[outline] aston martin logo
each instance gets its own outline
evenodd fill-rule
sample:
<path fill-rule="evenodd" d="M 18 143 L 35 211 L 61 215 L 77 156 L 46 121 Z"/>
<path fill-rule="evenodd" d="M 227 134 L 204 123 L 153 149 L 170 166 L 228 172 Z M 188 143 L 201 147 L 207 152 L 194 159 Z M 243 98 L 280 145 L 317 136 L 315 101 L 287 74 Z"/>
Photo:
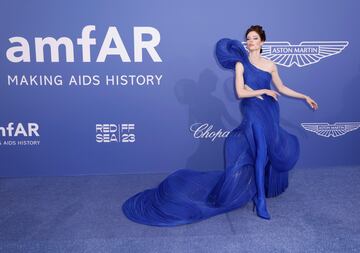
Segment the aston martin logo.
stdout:
<path fill-rule="evenodd" d="M 343 135 L 351 131 L 353 131 L 359 128 L 360 126 L 360 122 L 337 122 L 333 124 L 325 123 L 301 123 L 302 126 L 305 130 L 316 133 L 318 135 L 325 137 L 330 137 L 330 136 L 334 137 L 338 137 Z"/>
<path fill-rule="evenodd" d="M 298 67 L 302 67 L 319 62 L 322 59 L 340 53 L 344 48 L 348 46 L 349 42 L 347 41 L 304 41 L 297 45 L 292 45 L 288 42 L 284 41 L 278 42 L 265 42 L 262 47 L 262 56 L 272 61 L 278 65 L 289 67 L 293 65 L 297 65 Z M 246 42 L 243 42 L 244 46 L 246 46 Z"/>

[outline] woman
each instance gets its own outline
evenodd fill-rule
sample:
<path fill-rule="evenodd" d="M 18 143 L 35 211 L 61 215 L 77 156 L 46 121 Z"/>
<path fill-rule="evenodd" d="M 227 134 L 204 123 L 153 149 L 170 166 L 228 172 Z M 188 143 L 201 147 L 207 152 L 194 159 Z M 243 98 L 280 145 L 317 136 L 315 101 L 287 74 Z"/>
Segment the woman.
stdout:
<path fill-rule="evenodd" d="M 243 119 L 239 126 L 230 132 L 224 142 L 225 156 L 225 170 L 213 171 L 199 171 L 188 169 L 180 169 L 167 176 L 157 187 L 140 192 L 125 201 L 122 207 L 124 214 L 131 220 L 139 223 L 156 226 L 173 226 L 193 223 L 243 206 L 252 200 L 258 216 L 265 219 L 271 219 L 266 206 L 266 198 L 278 196 L 288 187 L 288 171 L 294 167 L 299 157 L 299 143 L 297 137 L 284 130 L 279 124 L 279 106 L 277 99 L 279 93 L 270 89 L 271 79 L 279 92 L 289 96 L 304 99 L 315 111 L 318 107 L 317 103 L 310 97 L 292 90 L 283 84 L 278 74 L 275 64 L 261 57 L 261 47 L 266 39 L 265 34 L 261 26 L 256 25 L 249 28 L 245 34 L 249 51 L 249 56 L 240 41 L 225 38 L 218 41 L 216 45 L 216 55 L 220 64 L 226 68 L 234 69 L 236 74 L 235 83 L 237 95 L 242 99 L 240 105 Z"/>
<path fill-rule="evenodd" d="M 295 91 L 289 88 L 283 84 L 279 76 L 276 65 L 270 60 L 265 59 L 261 57 L 262 47 L 266 39 L 265 32 L 260 25 L 250 26 L 245 35 L 247 47 L 249 51 L 248 61 L 250 65 L 265 73 L 266 72 L 270 74 L 273 83 L 279 92 L 285 95 L 296 98 L 305 99 L 312 109 L 316 110 L 318 107 L 317 103 L 310 97 Z M 261 99 L 263 99 L 262 95 L 267 95 L 273 97 L 276 101 L 279 93 L 268 88 L 264 89 L 259 88 L 255 91 L 250 87 L 244 83 L 244 67 L 240 60 L 235 64 L 236 78 L 236 90 L 237 94 L 240 98 L 253 97 L 255 96 Z M 257 197 L 253 199 L 256 206 L 257 213 L 261 218 L 270 219 L 270 216 L 267 210 L 265 200 L 264 177 L 264 172 L 263 165 L 261 162 L 261 158 L 258 153 L 259 166 L 256 166 L 256 175 Z M 265 149 L 260 149 L 261 151 L 265 152 Z M 264 145 L 261 141 L 259 145 Z M 262 156 L 267 156 L 264 152 Z"/>

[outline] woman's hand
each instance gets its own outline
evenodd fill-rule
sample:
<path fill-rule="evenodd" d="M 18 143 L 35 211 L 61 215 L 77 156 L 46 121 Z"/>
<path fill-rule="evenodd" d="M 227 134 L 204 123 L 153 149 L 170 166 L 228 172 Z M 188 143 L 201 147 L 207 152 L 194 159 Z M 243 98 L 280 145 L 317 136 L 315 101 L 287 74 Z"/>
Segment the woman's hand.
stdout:
<path fill-rule="evenodd" d="M 311 108 L 315 110 L 318 109 L 318 105 L 317 104 L 311 97 L 307 96 L 305 96 L 305 99 L 307 103 L 311 106 Z"/>
<path fill-rule="evenodd" d="M 245 89 L 252 91 L 254 90 L 249 86 L 245 84 L 245 86 L 244 84 Z M 262 100 L 263 100 L 265 99 L 261 96 L 255 96 L 258 98 Z"/>
<path fill-rule="evenodd" d="M 279 95 L 281 94 L 273 90 L 269 89 L 264 89 L 264 94 L 265 94 L 272 97 L 276 100 L 278 101 L 277 96 L 281 96 Z"/>

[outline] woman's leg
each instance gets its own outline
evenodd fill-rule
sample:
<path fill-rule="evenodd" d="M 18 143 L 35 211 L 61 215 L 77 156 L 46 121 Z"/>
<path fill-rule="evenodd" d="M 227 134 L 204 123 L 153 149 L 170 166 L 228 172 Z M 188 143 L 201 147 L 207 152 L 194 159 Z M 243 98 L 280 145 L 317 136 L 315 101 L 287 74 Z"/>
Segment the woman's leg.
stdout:
<path fill-rule="evenodd" d="M 253 127 L 253 131 L 255 136 L 256 152 L 255 175 L 257 190 L 257 196 L 255 196 L 254 203 L 256 206 L 257 214 L 263 218 L 270 219 L 270 216 L 268 212 L 266 207 L 265 192 L 265 168 L 267 161 L 267 145 L 265 137 L 264 132 L 260 125 L 255 124 Z"/>

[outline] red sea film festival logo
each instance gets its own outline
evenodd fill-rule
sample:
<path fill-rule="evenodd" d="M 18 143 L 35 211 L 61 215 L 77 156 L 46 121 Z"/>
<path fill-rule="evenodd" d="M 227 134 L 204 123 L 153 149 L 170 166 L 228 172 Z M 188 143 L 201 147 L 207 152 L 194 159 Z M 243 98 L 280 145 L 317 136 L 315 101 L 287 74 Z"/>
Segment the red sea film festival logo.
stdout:
<path fill-rule="evenodd" d="M 10 122 L 5 126 L 0 126 L 0 146 L 33 146 L 40 145 L 40 141 L 39 124 L 33 122 L 27 123 L 18 123 Z"/>
<path fill-rule="evenodd" d="M 131 143 L 135 142 L 135 124 L 133 123 L 129 123 L 115 124 L 109 123 L 111 124 L 96 124 L 96 142 L 101 143 Z"/>

